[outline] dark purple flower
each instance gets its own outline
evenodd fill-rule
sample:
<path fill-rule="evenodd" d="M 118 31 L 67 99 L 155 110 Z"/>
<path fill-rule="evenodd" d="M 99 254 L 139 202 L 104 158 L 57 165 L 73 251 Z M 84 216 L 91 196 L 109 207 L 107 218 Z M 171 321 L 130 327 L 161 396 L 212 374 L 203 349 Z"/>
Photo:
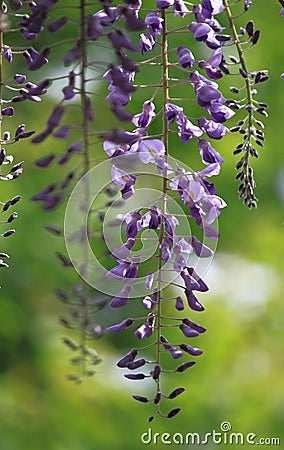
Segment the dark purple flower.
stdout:
<path fill-rule="evenodd" d="M 126 234 L 127 238 L 135 238 L 138 233 L 138 232 L 141 227 L 140 221 L 142 216 L 141 215 L 139 212 L 135 212 L 131 214 L 131 218 L 128 223 L 126 229 Z"/>
<path fill-rule="evenodd" d="M 149 30 L 152 34 L 160 34 L 163 28 L 162 24 L 163 20 L 160 16 L 160 14 L 156 11 L 152 11 L 146 16 L 145 21 L 145 22 Z"/>
<path fill-rule="evenodd" d="M 186 17 L 184 16 L 189 13 L 189 11 L 185 4 L 183 0 L 175 0 L 174 6 L 173 9 L 174 16 Z"/>
<path fill-rule="evenodd" d="M 141 358 L 135 361 L 131 362 L 130 361 L 127 365 L 127 368 L 131 370 L 134 370 L 144 365 L 145 365 L 146 361 L 144 358 Z"/>
<path fill-rule="evenodd" d="M 151 207 L 150 208 L 150 213 L 149 211 L 150 216 L 149 225 L 148 224 L 149 229 L 158 229 L 160 225 L 161 221 L 161 213 L 162 212 L 158 211 L 157 207 L 153 206 Z"/>
<path fill-rule="evenodd" d="M 118 104 L 113 104 L 111 108 L 111 110 L 116 117 L 119 121 L 124 122 L 132 120 L 133 116 L 134 115 L 130 112 L 124 109 L 125 108 Z"/>
<path fill-rule="evenodd" d="M 145 285 L 146 289 L 149 290 L 151 289 L 154 279 L 154 276 L 152 272 L 148 272 L 146 276 Z"/>
<path fill-rule="evenodd" d="M 128 96 L 136 90 L 136 88 L 130 83 L 131 77 L 129 73 L 124 70 L 122 66 L 116 66 L 112 64 L 111 64 L 109 70 L 105 73 L 103 77 L 112 84 L 110 85 L 109 89 L 112 90 L 116 90 L 116 88 L 120 88 L 118 89 L 123 93 L 128 95 Z"/>
<path fill-rule="evenodd" d="M 133 185 L 134 185 L 136 181 L 136 177 L 134 175 L 130 175 L 121 169 L 117 168 L 116 166 L 112 166 L 111 175 L 113 183 L 118 186 L 123 186 L 122 193 L 122 195 L 124 199 L 129 198 L 132 194 L 133 196 L 134 190 Z"/>
<path fill-rule="evenodd" d="M 136 330 L 135 335 L 138 339 L 142 340 L 142 339 L 150 337 L 153 334 L 154 330 L 154 323 L 152 320 L 149 324 L 149 319 L 146 323 L 142 325 Z"/>
<path fill-rule="evenodd" d="M 53 136 L 57 138 L 64 139 L 69 136 L 70 130 L 69 126 L 62 126 L 59 130 L 54 133 Z"/>
<path fill-rule="evenodd" d="M 162 256 L 164 261 L 166 262 L 170 260 L 171 256 L 171 251 L 169 247 L 169 244 L 165 242 L 161 245 Z"/>
<path fill-rule="evenodd" d="M 181 344 L 180 347 L 182 350 L 193 356 L 198 356 L 204 353 L 203 352 L 201 349 L 197 348 L 195 348 L 187 344 Z"/>
<path fill-rule="evenodd" d="M 183 352 L 180 350 L 174 347 L 173 346 L 170 350 L 171 355 L 173 359 L 177 359 L 183 356 Z"/>
<path fill-rule="evenodd" d="M 69 100 L 73 98 L 75 94 L 74 92 L 75 82 L 75 74 L 72 70 L 69 74 L 68 79 L 69 83 L 68 86 L 64 87 L 62 91 L 64 95 L 64 100 Z"/>
<path fill-rule="evenodd" d="M 199 332 L 197 330 L 193 329 L 185 324 L 183 323 L 182 323 L 179 328 L 180 328 L 184 335 L 189 338 L 195 337 L 199 336 Z"/>
<path fill-rule="evenodd" d="M 145 296 L 142 302 L 144 307 L 149 310 L 153 308 L 155 304 L 152 300 L 151 297 L 147 296 Z"/>
<path fill-rule="evenodd" d="M 122 358 L 118 361 L 116 365 L 121 368 L 126 367 L 127 367 L 127 364 L 133 361 L 137 355 L 138 351 L 135 349 L 133 349 Z"/>
<path fill-rule="evenodd" d="M 21 74 L 15 74 L 13 78 L 14 78 L 14 79 L 18 84 L 22 84 L 25 83 L 26 79 L 26 76 Z"/>
<path fill-rule="evenodd" d="M 113 279 L 121 278 L 125 280 L 125 282 L 130 282 L 134 280 L 136 278 L 138 270 L 138 264 L 131 261 L 120 261 L 119 264 L 109 271 L 107 275 L 110 278 L 115 278 Z"/>
<path fill-rule="evenodd" d="M 12 51 L 10 47 L 5 45 L 3 48 L 3 55 L 4 59 L 5 59 L 10 63 L 12 63 L 13 57 Z"/>
<path fill-rule="evenodd" d="M 182 298 L 179 296 L 176 298 L 175 307 L 178 311 L 180 311 L 184 310 L 184 304 Z"/>
<path fill-rule="evenodd" d="M 191 236 L 191 244 L 197 256 L 202 257 L 208 257 L 212 256 L 214 252 L 208 247 L 200 242 L 195 236 Z"/>
<path fill-rule="evenodd" d="M 119 59 L 124 70 L 130 73 L 132 73 L 139 72 L 139 68 L 137 64 L 135 62 L 131 61 L 131 59 L 121 51 L 118 51 L 116 52 Z"/>
<path fill-rule="evenodd" d="M 189 24 L 189 29 L 193 34 L 194 38 L 198 41 L 206 41 L 210 32 L 211 34 L 213 30 L 212 29 L 209 25 L 203 22 L 199 23 L 195 22 L 191 22 L 190 26 Z"/>
<path fill-rule="evenodd" d="M 6 107 L 8 108 L 3 108 L 1 111 L 2 115 L 11 117 L 12 115 L 13 117 L 14 112 L 14 108 L 12 107 Z"/>
<path fill-rule="evenodd" d="M 171 126 L 179 115 L 183 114 L 183 108 L 180 107 L 176 105 L 169 103 L 167 104 L 166 105 L 166 110 L 165 117 L 167 118 L 169 126 L 170 124 Z"/>
<path fill-rule="evenodd" d="M 137 373 L 139 374 L 125 374 L 124 377 L 131 380 L 141 380 L 145 378 L 146 376 L 146 375 L 142 373 Z"/>
<path fill-rule="evenodd" d="M 213 148 L 209 142 L 204 139 L 200 139 L 198 143 L 198 148 L 199 148 L 202 159 L 202 160 L 205 164 L 209 164 L 216 163 L 221 164 L 225 161 L 224 160 L 218 152 Z"/>
<path fill-rule="evenodd" d="M 113 298 L 109 304 L 110 307 L 116 308 L 125 306 L 127 304 L 129 296 L 132 290 L 132 287 L 128 285 L 126 285 L 115 298 Z"/>
<path fill-rule="evenodd" d="M 172 418 L 178 414 L 181 410 L 181 408 L 174 408 L 167 414 L 167 418 Z"/>
<path fill-rule="evenodd" d="M 107 35 L 110 40 L 114 49 L 119 51 L 123 48 L 127 49 L 133 52 L 137 52 L 137 48 L 135 46 L 127 36 L 124 32 L 124 31 L 120 29 L 112 32 Z"/>
<path fill-rule="evenodd" d="M 193 55 L 191 51 L 189 50 L 184 46 L 179 46 L 177 49 L 177 55 L 179 59 L 179 64 L 184 68 L 190 68 L 194 66 L 195 62 L 194 56 Z"/>
<path fill-rule="evenodd" d="M 186 362 L 182 364 L 176 369 L 178 373 L 179 372 L 183 372 L 189 368 L 196 364 L 196 362 L 194 361 L 188 361 L 190 362 Z"/>
<path fill-rule="evenodd" d="M 220 14 L 225 8 L 224 3 L 223 5 L 223 0 L 202 0 L 202 12 L 205 18 L 212 19 L 210 18 L 214 15 Z"/>
<path fill-rule="evenodd" d="M 121 9 L 126 24 L 130 30 L 135 31 L 140 31 L 144 29 L 145 29 L 145 22 L 139 17 L 138 12 L 137 10 L 131 9 L 126 7 Z"/>
<path fill-rule="evenodd" d="M 200 127 L 201 128 L 205 131 L 209 138 L 220 140 L 223 136 L 227 134 L 229 130 L 225 126 L 220 123 L 217 123 L 212 120 L 207 120 L 203 117 L 201 118 L 200 118 L 198 122 Z"/>
<path fill-rule="evenodd" d="M 64 59 L 64 64 L 65 66 L 69 66 L 72 62 L 81 60 L 82 56 L 83 56 L 82 49 L 80 42 L 77 42 L 77 45 L 69 50 Z"/>
<path fill-rule="evenodd" d="M 221 102 L 212 102 L 206 109 L 210 114 L 213 121 L 218 123 L 222 123 L 226 121 L 232 117 L 235 113 L 234 111 L 229 108 Z"/>
<path fill-rule="evenodd" d="M 103 33 L 103 28 L 102 21 L 99 15 L 100 11 L 94 15 L 91 15 L 87 17 L 87 35 L 89 39 L 93 40 L 97 40 Z M 109 17 L 106 15 L 105 13 L 105 17 Z"/>
<path fill-rule="evenodd" d="M 156 7 L 159 9 L 166 9 L 174 5 L 174 0 L 156 0 Z"/>
<path fill-rule="evenodd" d="M 36 52 L 36 54 L 30 54 L 31 58 L 32 59 L 28 61 L 28 66 L 29 70 L 36 70 L 43 66 L 44 64 L 48 63 L 47 56 L 48 56 L 50 52 L 50 48 L 44 48 L 40 53 Z M 30 53 L 30 49 L 29 49 L 26 51 Z"/>
<path fill-rule="evenodd" d="M 155 38 L 153 34 L 149 32 L 150 33 L 142 33 L 140 36 L 140 38 L 139 47 L 142 54 L 143 56 L 144 54 L 145 53 L 151 51 L 155 47 L 156 43 L 156 42 Z"/>
<path fill-rule="evenodd" d="M 110 131 L 106 132 L 100 134 L 100 137 L 105 140 L 111 141 L 117 144 L 126 144 L 130 145 L 134 143 L 140 138 L 141 138 L 141 130 L 137 130 L 133 133 L 129 132 L 116 128 L 115 128 Z"/>
<path fill-rule="evenodd" d="M 190 291 L 194 290 L 198 290 L 199 286 L 199 285 L 195 279 L 191 276 L 190 277 L 189 273 L 184 270 L 182 271 L 181 272 L 181 277 L 182 277 L 186 287 L 186 289 L 190 290 Z"/>
<path fill-rule="evenodd" d="M 116 332 L 121 331 L 131 326 L 133 323 L 134 322 L 133 319 L 129 318 L 115 325 L 111 326 L 107 328 L 107 331 L 112 332 Z"/>
<path fill-rule="evenodd" d="M 61 28 L 66 24 L 68 20 L 66 16 L 62 16 L 56 20 L 48 25 L 48 31 L 53 33 L 54 32 L 58 31 Z"/>
<path fill-rule="evenodd" d="M 178 124 L 179 133 L 178 133 L 181 139 L 181 140 L 184 144 L 188 144 L 189 140 L 200 137 L 203 133 L 201 129 L 197 126 L 193 125 L 192 122 L 183 115 L 179 115 L 176 120 L 177 126 Z"/>
<path fill-rule="evenodd" d="M 204 307 L 198 300 L 191 290 L 185 289 L 185 294 L 187 298 L 188 304 L 191 309 L 195 311 L 202 311 L 205 309 Z"/>
<path fill-rule="evenodd" d="M 181 394 L 185 391 L 185 388 L 181 387 L 179 388 L 177 388 L 169 394 L 168 398 L 173 399 L 180 395 Z"/>
<path fill-rule="evenodd" d="M 135 115 L 132 119 L 132 123 L 137 127 L 147 127 L 155 116 L 154 109 L 155 111 L 155 105 L 150 101 L 145 101 L 143 105 L 142 113 L 138 114 Z"/>
<path fill-rule="evenodd" d="M 53 153 L 50 154 L 40 159 L 35 162 L 36 166 L 43 168 L 48 167 L 54 159 L 55 158 L 55 154 Z"/>
<path fill-rule="evenodd" d="M 222 61 L 223 56 L 221 48 L 217 48 L 213 53 L 206 61 L 203 61 L 203 60 L 199 62 L 199 67 L 205 70 L 207 74 L 212 80 L 216 80 L 221 78 L 223 76 L 221 70 L 215 68 L 220 65 Z"/>
<path fill-rule="evenodd" d="M 94 22 L 93 26 L 98 29 L 98 26 L 107 27 L 112 26 L 119 17 L 119 9 L 115 7 L 105 7 L 104 10 L 101 10 L 96 13 L 91 17 Z"/>
<path fill-rule="evenodd" d="M 143 403 L 147 403 L 150 401 L 145 397 L 137 395 L 133 395 L 132 397 L 136 400 Z"/>
<path fill-rule="evenodd" d="M 65 110 L 64 109 L 62 106 L 56 106 L 53 110 L 48 120 L 47 124 L 47 128 L 51 131 L 58 126 L 63 116 Z"/>

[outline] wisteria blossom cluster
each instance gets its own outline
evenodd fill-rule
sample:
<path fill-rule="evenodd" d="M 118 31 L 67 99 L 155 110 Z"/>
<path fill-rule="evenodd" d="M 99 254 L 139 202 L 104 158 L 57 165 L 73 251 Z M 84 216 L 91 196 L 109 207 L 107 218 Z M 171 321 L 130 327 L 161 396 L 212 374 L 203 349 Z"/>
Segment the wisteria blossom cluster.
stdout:
<path fill-rule="evenodd" d="M 259 41 L 260 33 L 251 20 L 238 25 L 250 8 L 253 0 L 243 0 L 230 3 L 226 0 L 197 0 L 193 3 L 177 0 L 158 0 L 151 2 L 136 0 L 88 2 L 81 0 L 75 5 L 58 0 L 40 0 L 36 2 L 24 2 L 30 11 L 21 16 L 19 32 L 27 42 L 36 39 L 39 33 L 44 33 L 45 46 L 37 52 L 32 46 L 17 52 L 2 42 L 2 57 L 10 64 L 14 57 L 24 57 L 30 71 L 44 69 L 54 50 L 51 36 L 55 36 L 57 46 L 63 45 L 65 55 L 57 77 L 48 77 L 36 85 L 27 81 L 25 75 L 17 74 L 3 85 L 17 95 L 2 101 L 2 116 L 13 116 L 13 104 L 26 100 L 38 102 L 52 84 L 61 83 L 56 102 L 49 116 L 45 118 L 41 131 L 31 138 L 34 144 L 40 144 L 47 139 L 52 139 L 52 151 L 35 162 L 35 166 L 49 174 L 56 163 L 65 172 L 58 182 L 50 174 L 47 183 L 33 198 L 47 212 L 64 205 L 77 182 L 84 177 L 84 192 L 79 207 L 81 213 L 96 218 L 85 222 L 85 227 L 68 236 L 67 245 L 74 243 L 82 249 L 82 259 L 74 261 L 67 253 L 57 252 L 56 257 L 63 267 L 76 269 L 79 275 L 69 291 L 58 288 L 56 292 L 59 299 L 69 306 L 69 316 L 58 318 L 64 327 L 81 333 L 78 342 L 65 336 L 63 341 L 74 353 L 71 362 L 78 370 L 69 377 L 77 382 L 94 373 L 93 369 L 101 360 L 96 351 L 90 348 L 89 342 L 105 333 L 132 332 L 129 351 L 116 362 L 128 380 L 153 380 L 152 395 L 136 394 L 132 397 L 140 403 L 153 403 L 154 410 L 149 422 L 157 416 L 172 418 L 180 412 L 179 406 L 168 407 L 164 399 L 173 400 L 184 392 L 185 388 L 177 385 L 170 393 L 164 390 L 164 378 L 190 369 L 203 352 L 193 341 L 206 330 L 194 317 L 205 309 L 202 298 L 209 289 L 196 261 L 212 258 L 218 235 L 217 220 L 226 203 L 217 193 L 211 177 L 218 176 L 227 153 L 226 146 L 220 155 L 215 144 L 230 132 L 240 133 L 242 139 L 233 152 L 241 156 L 236 165 L 240 196 L 249 208 L 256 207 L 255 184 L 251 159 L 258 156 L 257 147 L 263 147 L 264 125 L 258 116 L 267 116 L 267 105 L 256 100 L 257 86 L 269 78 L 266 70 L 249 71 L 244 54 Z M 118 210 L 112 232 L 122 234 L 122 245 L 108 247 L 108 267 L 104 280 L 106 287 L 104 294 L 92 290 L 87 281 L 92 278 L 92 266 L 88 249 L 96 232 L 103 240 L 109 208 Z M 96 154 L 100 145 L 110 166 L 108 182 L 102 188 L 104 201 L 88 210 L 92 200 L 92 186 L 89 171 L 100 164 Z M 96 99 L 99 94 L 93 85 L 104 81 L 106 105 L 119 125 L 101 130 L 96 125 Z M 139 187 L 150 173 L 160 182 L 156 198 L 133 207 Z M 4 133 L 3 144 L 13 143 L 33 134 L 20 125 L 13 136 Z M 110 322 L 104 326 L 98 323 L 96 313 L 106 306 Z M 198 168 L 193 170 L 185 165 L 194 151 L 200 155 Z M 97 48 L 110 49 L 110 57 L 107 62 L 99 61 L 95 53 Z M 21 162 L 0 178 L 15 179 L 22 171 Z M 63 226 L 49 224 L 45 227 L 54 235 L 64 237 Z M 140 110 L 132 110 L 137 91 L 145 94 Z M 231 88 L 232 99 L 222 84 L 223 77 L 230 77 L 234 84 Z M 184 150 L 187 160 L 179 162 L 174 151 L 177 145 Z M 3 204 L 3 212 L 20 200 L 18 196 Z M 21 1 L 11 1 L 11 7 L 20 10 L 23 6 Z M 1 163 L 12 163 L 2 148 Z M 56 142 L 64 143 L 64 153 L 57 151 Z M 138 314 L 126 313 L 131 302 Z M 68 26 L 70 30 L 70 39 L 61 38 Z M 115 324 L 112 314 L 115 310 L 121 320 Z M 118 287 L 115 295 L 107 290 L 110 285 Z M 12 213 L 7 222 L 13 221 L 17 213 Z M 151 79 L 143 73 L 151 68 Z M 141 244 L 147 242 L 146 252 Z M 12 229 L 2 236 L 12 234 Z M 226 122 L 235 121 L 233 126 Z"/>
<path fill-rule="evenodd" d="M 11 181 L 16 179 L 22 174 L 24 161 L 16 162 L 8 149 L 12 144 L 20 145 L 20 140 L 28 138 L 34 134 L 34 130 L 28 131 L 25 124 L 14 123 L 14 116 L 16 109 L 21 107 L 21 103 L 25 101 L 36 102 L 41 102 L 41 96 L 47 92 L 45 82 L 36 84 L 28 80 L 30 76 L 29 70 L 36 70 L 39 66 L 36 61 L 39 57 L 39 52 L 27 42 L 32 40 L 36 37 L 36 33 L 27 35 L 24 23 L 32 12 L 35 2 L 28 2 L 26 7 L 21 0 L 12 0 L 8 2 L 1 1 L 0 20 L 0 44 L 1 48 L 0 63 L 0 96 L 1 100 L 0 109 L 0 138 L 1 142 L 0 159 L 0 181 Z M 13 207 L 21 200 L 21 195 L 16 195 L 9 199 L 1 202 L 1 225 L 6 227 L 0 236 L 5 238 L 14 234 L 15 229 L 10 227 L 14 225 L 14 221 L 19 216 Z M 26 61 L 26 74 L 20 74 L 16 72 L 16 65 L 19 60 Z M 8 267 L 7 260 L 10 256 L 1 251 L 0 256 L 0 267 Z M 18 44 L 16 48 L 10 45 L 11 37 L 13 33 L 19 34 Z M 14 67 L 15 72 L 12 77 L 8 75 Z"/>

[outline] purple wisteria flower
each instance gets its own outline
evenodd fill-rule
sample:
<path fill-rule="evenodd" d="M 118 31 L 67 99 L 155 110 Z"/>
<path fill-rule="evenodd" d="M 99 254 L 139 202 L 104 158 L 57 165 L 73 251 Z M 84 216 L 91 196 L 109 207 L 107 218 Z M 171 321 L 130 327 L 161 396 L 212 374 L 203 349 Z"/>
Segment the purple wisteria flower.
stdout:
<path fill-rule="evenodd" d="M 184 46 L 179 46 L 177 49 L 177 55 L 179 59 L 179 64 L 184 68 L 189 68 L 193 67 L 195 63 L 195 59 L 191 51 Z"/>
<path fill-rule="evenodd" d="M 187 144 L 190 141 L 188 140 L 200 137 L 204 132 L 197 126 L 192 123 L 185 115 L 182 108 L 170 103 L 166 105 L 166 110 L 165 117 L 169 120 L 169 125 L 176 121 L 179 131 L 179 135 L 183 143 Z"/>
<path fill-rule="evenodd" d="M 160 159 L 163 159 L 165 154 L 165 149 L 164 145 L 162 141 L 157 139 L 151 139 L 147 140 L 141 140 L 138 144 L 138 151 L 139 157 L 142 162 L 146 164 L 151 163 L 158 163 Z"/>
<path fill-rule="evenodd" d="M 174 16 L 176 16 L 185 17 L 189 12 L 188 8 L 186 6 L 184 1 L 182 0 L 175 0 L 173 8 L 173 12 Z"/>
<path fill-rule="evenodd" d="M 174 0 L 156 0 L 156 7 L 159 9 L 166 9 L 174 5 Z"/>
<path fill-rule="evenodd" d="M 153 50 L 156 44 L 156 41 L 152 33 L 144 33 L 140 35 L 140 41 L 139 45 L 142 55 L 144 55 L 144 53 Z"/>
<path fill-rule="evenodd" d="M 230 131 L 225 126 L 220 123 L 215 122 L 212 120 L 207 120 L 203 117 L 198 120 L 200 128 L 204 130 L 208 136 L 209 137 L 216 140 L 220 140 L 223 136 L 227 134 Z"/>
<path fill-rule="evenodd" d="M 160 16 L 159 12 L 155 11 L 151 11 L 146 17 L 145 19 L 145 23 L 150 32 L 154 35 L 156 35 L 160 34 L 162 30 L 162 26 L 163 20 Z"/>
<path fill-rule="evenodd" d="M 134 194 L 134 185 L 136 181 L 136 176 L 127 174 L 126 172 L 119 168 L 113 165 L 112 168 L 111 173 L 111 177 L 114 184 L 118 186 L 122 186 L 123 188 L 121 191 L 123 200 L 128 198 Z"/>
<path fill-rule="evenodd" d="M 148 127 L 152 120 L 155 116 L 155 105 L 150 101 L 146 101 L 145 103 L 144 101 L 142 113 L 134 115 L 132 119 L 132 123 L 137 127 Z"/>
<path fill-rule="evenodd" d="M 110 307 L 117 308 L 124 306 L 127 304 L 129 297 L 130 294 L 132 290 L 132 287 L 128 285 L 126 285 L 115 298 L 113 298 L 109 304 Z"/>
<path fill-rule="evenodd" d="M 202 160 L 205 164 L 211 164 L 216 163 L 221 164 L 225 161 L 224 160 L 221 156 L 212 146 L 206 139 L 200 139 L 198 143 L 198 146 Z"/>
<path fill-rule="evenodd" d="M 206 61 L 201 60 L 199 63 L 199 67 L 205 70 L 209 78 L 213 80 L 217 80 L 220 79 L 223 75 L 221 71 L 222 70 L 216 69 L 221 63 L 223 59 L 223 56 L 221 48 L 217 48 L 212 54 Z"/>

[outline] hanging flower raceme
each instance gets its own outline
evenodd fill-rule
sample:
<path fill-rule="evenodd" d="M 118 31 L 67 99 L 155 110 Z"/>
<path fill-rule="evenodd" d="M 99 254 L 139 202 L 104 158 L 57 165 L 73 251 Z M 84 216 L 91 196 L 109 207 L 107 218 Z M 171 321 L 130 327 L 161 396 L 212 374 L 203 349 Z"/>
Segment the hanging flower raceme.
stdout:
<path fill-rule="evenodd" d="M 23 17 L 28 21 L 31 5 L 25 5 L 20 1 L 10 1 L 7 7 L 6 3 L 2 2 L 0 18 L 0 30 L 2 46 L 1 50 L 3 58 L 0 69 L 1 87 L 1 109 L 0 114 L 3 133 L 0 137 L 1 144 L 0 159 L 0 181 L 11 181 L 16 179 L 22 174 L 24 161 L 16 162 L 11 154 L 7 154 L 6 147 L 18 143 L 23 139 L 28 138 L 34 134 L 35 130 L 27 131 L 25 124 L 15 124 L 14 119 L 18 110 L 20 110 L 22 102 L 26 100 L 34 102 L 41 102 L 41 96 L 47 92 L 46 88 L 49 84 L 49 80 L 45 80 L 36 84 L 27 80 L 27 73 L 22 74 L 16 73 L 8 79 L 7 74 L 13 72 L 14 63 L 18 63 L 20 58 L 26 57 L 29 53 L 30 57 L 40 54 L 32 47 L 26 48 L 26 40 L 30 41 L 37 35 L 22 28 L 21 29 Z M 2 201 L 0 209 L 2 230 L 0 236 L 6 238 L 13 235 L 15 231 L 14 227 L 14 222 L 18 215 L 14 208 L 21 198 L 21 195 L 14 195 L 10 200 Z M 10 45 L 8 40 L 13 29 L 14 35 L 19 35 L 19 41 L 18 46 Z M 5 252 L 0 252 L 0 267 L 8 267 L 7 261 L 9 257 Z M 31 61 L 28 61 L 27 69 L 31 69 L 30 65 Z M 6 126 L 11 131 L 5 131 Z M 34 69 L 39 68 L 36 63 Z"/>
<path fill-rule="evenodd" d="M 143 10 L 143 0 L 125 0 L 122 5 L 112 1 L 101 1 L 102 9 L 83 2 L 77 10 L 79 27 L 65 54 L 61 95 L 45 123 L 44 130 L 33 138 L 33 143 L 40 143 L 49 138 L 67 140 L 64 152 L 60 156 L 55 149 L 35 162 L 40 169 L 50 168 L 55 163 L 68 170 L 62 180 L 50 183 L 32 198 L 46 210 L 53 210 L 65 201 L 70 189 L 83 176 L 84 186 L 79 213 L 96 215 L 94 221 L 86 220 L 81 228 L 67 238 L 83 250 L 78 259 L 57 252 L 57 258 L 63 268 L 75 268 L 84 281 L 72 288 L 70 293 L 58 289 L 57 296 L 65 303 L 70 304 L 70 318 L 60 317 L 63 327 L 81 330 L 80 345 L 66 339 L 66 345 L 80 354 L 75 360 L 80 372 L 70 377 L 78 382 L 91 372 L 87 365 L 99 363 L 98 355 L 87 347 L 87 340 L 103 335 L 103 328 L 94 322 L 94 313 L 108 304 L 110 313 L 115 312 L 118 318 L 113 325 L 111 319 L 107 331 L 129 333 L 132 349 L 119 359 L 117 366 L 128 370 L 125 376 L 129 381 L 152 379 L 155 390 L 148 397 L 138 394 L 132 397 L 140 403 L 152 403 L 155 410 L 149 422 L 157 415 L 167 418 L 174 418 L 181 411 L 178 406 L 164 412 L 165 400 L 173 400 L 184 392 L 186 388 L 178 386 L 168 393 L 163 386 L 164 377 L 190 370 L 203 351 L 187 340 L 200 336 L 207 329 L 187 316 L 205 311 L 203 298 L 208 289 L 196 261 L 200 258 L 212 258 L 214 251 L 210 248 L 219 237 L 216 222 L 226 204 L 218 194 L 210 178 L 219 174 L 226 152 L 218 153 L 217 144 L 230 131 L 239 131 L 245 140 L 234 151 L 243 155 L 237 169 L 241 181 L 240 194 L 249 206 L 254 206 L 252 169 L 248 162 L 249 156 L 257 156 L 252 141 L 261 146 L 263 139 L 260 122 L 253 117 L 255 113 L 266 115 L 266 105 L 254 101 L 251 87 L 268 79 L 265 71 L 248 72 L 243 52 L 258 42 L 259 32 L 250 20 L 242 31 L 247 43 L 242 44 L 234 24 L 234 18 L 227 0 L 201 0 L 192 5 L 181 0 L 155 0 L 151 10 Z M 55 35 L 69 22 L 68 11 L 49 24 L 49 9 L 56 1 L 41 1 L 30 6 L 31 14 L 23 20 L 22 33 L 28 40 L 44 28 Z M 97 236 L 106 243 L 106 252 L 98 258 L 101 262 L 107 255 L 112 258 L 105 270 L 99 268 L 105 291 L 110 298 L 92 297 L 86 284 L 97 270 L 92 267 L 89 250 Z M 98 139 L 101 138 L 109 175 L 103 189 L 104 201 L 99 201 L 99 211 L 92 197 L 95 187 L 87 175 L 95 163 Z M 99 108 L 110 110 L 123 125 L 102 131 L 96 129 L 96 116 L 92 108 L 97 80 L 106 82 L 106 105 L 99 100 Z M 27 83 L 23 75 L 17 74 L 15 81 L 20 87 L 14 103 L 26 100 L 38 102 L 53 80 L 35 84 Z M 185 149 L 184 145 L 195 148 L 200 155 L 201 170 L 191 170 L 174 158 L 176 148 Z M 244 87 L 231 89 L 233 93 L 246 92 L 246 98 L 240 101 L 226 98 L 221 85 L 223 78 L 231 73 L 241 77 Z M 38 51 L 30 47 L 23 54 L 31 71 L 44 66 L 50 54 L 51 46 Z M 101 45 L 112 49 L 106 64 L 94 58 L 92 49 Z M 248 116 L 238 121 L 237 126 L 230 130 L 226 125 L 240 109 Z M 79 123 L 69 123 L 71 107 L 80 110 Z M 2 51 L 8 62 L 13 60 L 13 50 L 7 45 Z M 61 227 L 48 224 L 47 229 L 55 235 L 62 236 Z M 206 58 L 198 59 L 198 48 L 203 42 L 206 46 Z M 14 108 L 8 105 L 1 114 L 12 118 Z M 226 56 L 232 44 L 236 46 L 238 56 Z M 189 230 L 192 222 L 200 228 L 198 237 Z M 18 130 L 14 140 L 24 137 L 25 130 Z M 144 74 L 144 67 L 151 67 L 150 78 Z M 134 100 L 141 103 L 139 109 L 133 110 Z M 251 2 L 244 1 L 244 12 L 249 9 Z M 229 27 L 223 27 L 224 16 L 229 20 Z M 194 50 L 190 45 L 195 40 L 200 44 Z M 179 35 L 172 27 L 177 20 Z M 131 314 L 121 317 L 131 307 Z M 105 230 L 112 226 L 109 237 Z M 187 150 L 183 153 L 189 158 L 191 153 Z M 151 180 L 154 175 L 158 186 Z M 142 100 L 138 95 L 145 92 Z M 181 18 L 185 26 L 180 27 Z"/>

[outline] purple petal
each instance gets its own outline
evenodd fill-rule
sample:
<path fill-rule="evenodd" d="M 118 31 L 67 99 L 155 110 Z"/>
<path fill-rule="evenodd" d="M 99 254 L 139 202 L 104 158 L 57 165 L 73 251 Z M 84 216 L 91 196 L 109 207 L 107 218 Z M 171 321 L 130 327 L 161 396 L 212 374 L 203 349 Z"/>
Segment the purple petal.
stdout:
<path fill-rule="evenodd" d="M 109 304 L 110 307 L 115 307 L 113 308 L 121 307 L 127 304 L 128 300 L 128 298 L 132 290 L 132 287 L 128 285 L 126 285 L 117 296 L 113 299 L 111 301 Z"/>
<path fill-rule="evenodd" d="M 138 352 L 136 349 L 133 349 L 122 358 L 118 361 L 116 365 L 121 368 L 126 367 L 128 363 L 134 361 L 135 357 L 137 356 Z"/>
<path fill-rule="evenodd" d="M 191 328 L 183 323 L 182 323 L 179 328 L 180 328 L 184 335 L 189 338 L 195 337 L 199 336 L 199 335 L 198 331 Z"/>
<path fill-rule="evenodd" d="M 152 272 L 148 272 L 146 276 L 145 285 L 146 289 L 149 290 L 151 289 L 154 279 L 154 276 Z"/>
<path fill-rule="evenodd" d="M 184 310 L 184 304 L 182 298 L 179 296 L 176 298 L 175 307 L 178 311 L 180 311 Z"/>
<path fill-rule="evenodd" d="M 122 331 L 123 330 L 130 326 L 134 323 L 133 319 L 129 318 L 115 325 L 111 326 L 107 328 L 107 331 L 112 332 Z"/>

